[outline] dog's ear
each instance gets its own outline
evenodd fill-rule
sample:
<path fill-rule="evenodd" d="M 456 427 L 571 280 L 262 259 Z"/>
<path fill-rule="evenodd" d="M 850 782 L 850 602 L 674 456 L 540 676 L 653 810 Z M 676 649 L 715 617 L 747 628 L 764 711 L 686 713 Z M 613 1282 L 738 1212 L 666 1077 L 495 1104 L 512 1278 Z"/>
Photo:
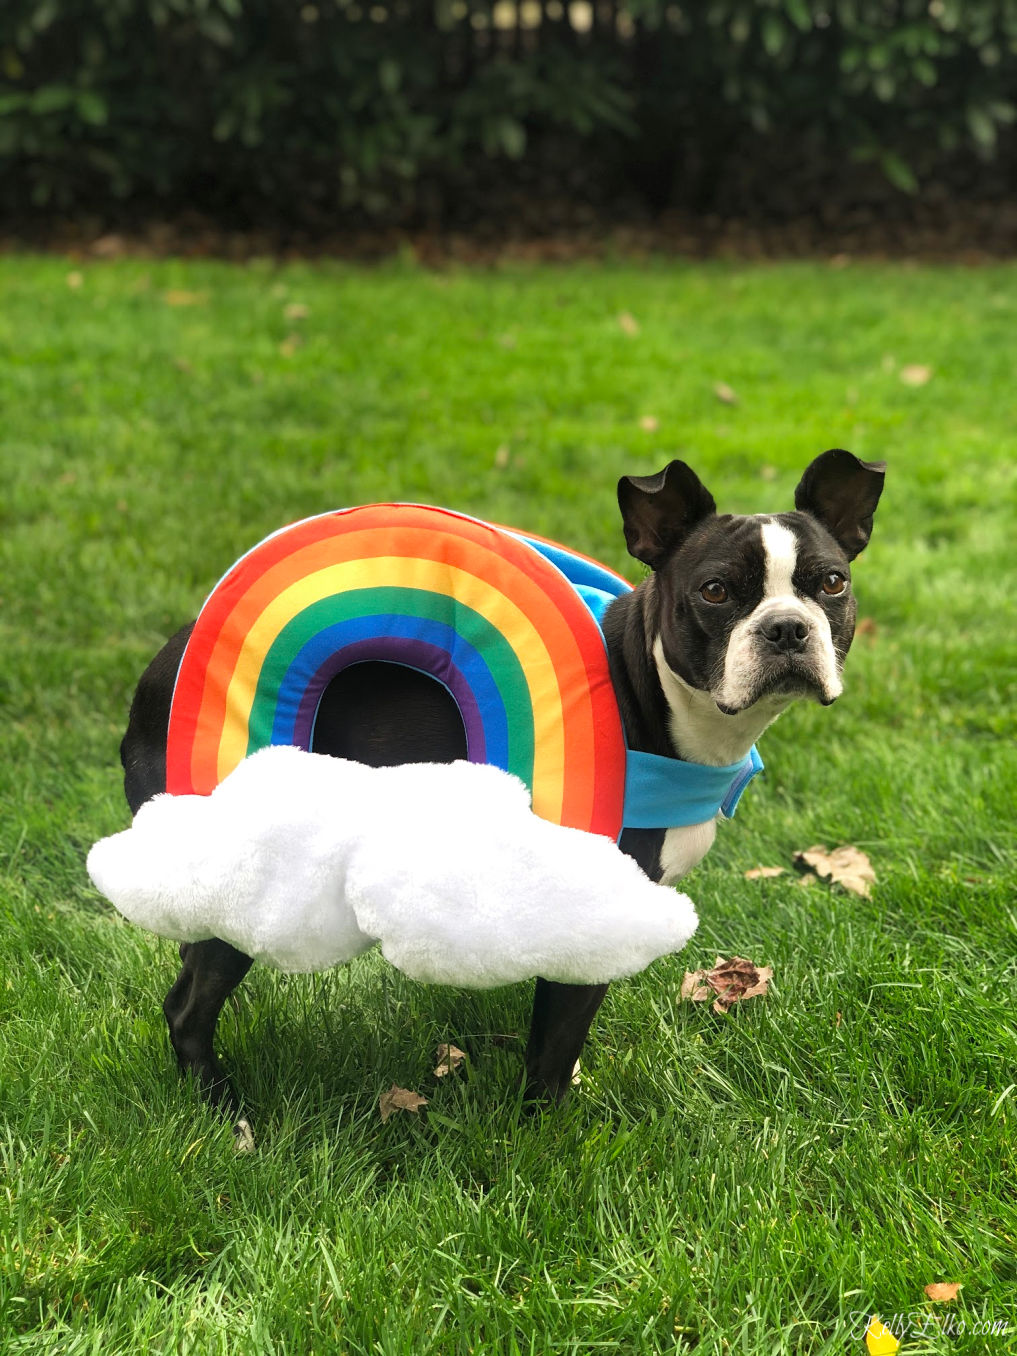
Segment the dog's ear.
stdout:
<path fill-rule="evenodd" d="M 618 499 L 623 519 L 625 536 L 629 553 L 655 570 L 668 554 L 681 543 L 695 525 L 716 510 L 715 500 L 693 471 L 683 461 L 675 460 L 660 472 L 651 476 L 623 476 L 618 484 Z"/>
<path fill-rule="evenodd" d="M 831 449 L 818 456 L 808 467 L 795 491 L 795 508 L 817 518 L 843 549 L 849 560 L 858 555 L 868 542 L 872 530 L 873 516 L 883 488 L 886 462 L 864 462 L 846 450 Z"/>

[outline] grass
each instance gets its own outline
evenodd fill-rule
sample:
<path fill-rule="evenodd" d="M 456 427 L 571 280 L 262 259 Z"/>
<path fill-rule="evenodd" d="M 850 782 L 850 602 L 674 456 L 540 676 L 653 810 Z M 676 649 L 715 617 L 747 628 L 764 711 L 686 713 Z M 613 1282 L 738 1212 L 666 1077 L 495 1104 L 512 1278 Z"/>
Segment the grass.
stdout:
<path fill-rule="evenodd" d="M 1011 1350 L 1017 1325 L 1015 697 L 1017 448 L 1012 421 L 1017 269 L 623 264 L 428 274 L 413 268 L 126 261 L 86 265 L 27 257 L 0 259 L 0 1346 L 3 1353 L 268 1353 L 865 1352 L 859 1315 L 911 1313 L 906 1352 Z M 221 1044 L 255 1115 L 259 1151 L 237 1159 L 225 1130 L 174 1072 L 159 1005 L 175 972 L 173 947 L 129 926 L 89 888 L 82 861 L 92 840 L 127 824 L 116 751 L 137 674 L 236 556 L 278 525 L 335 506 L 390 497 L 443 503 L 561 539 L 634 575 L 613 505 L 616 476 L 686 457 L 728 510 L 786 509 L 803 465 L 829 445 L 890 461 L 888 487 L 855 581 L 867 627 L 850 657 L 843 700 L 790 712 L 762 741 L 768 772 L 688 885 L 704 920 L 688 951 L 611 990 L 586 1055 L 583 1090 L 561 1111 L 521 1116 L 516 1086 L 529 997 L 526 985 L 484 995 L 418 987 L 370 956 L 346 969 L 303 980 L 254 971 L 220 1024 Z M 742 873 L 816 842 L 860 844 L 879 873 L 872 900 Z M 738 952 L 775 967 L 772 994 L 723 1020 L 676 1000 L 683 971 Z M 394 1080 L 431 1098 L 426 1115 L 379 1121 L 376 1098 Z M 469 1078 L 434 1080 L 434 1048 L 448 1039 L 470 1051 Z M 929 1304 L 925 1283 L 961 1281 L 956 1305 Z M 933 369 L 920 387 L 899 379 L 909 363 Z M 973 1334 L 981 1321 L 1009 1325 L 1009 1336 Z M 737 406 L 714 397 L 717 381 L 736 390 Z"/>

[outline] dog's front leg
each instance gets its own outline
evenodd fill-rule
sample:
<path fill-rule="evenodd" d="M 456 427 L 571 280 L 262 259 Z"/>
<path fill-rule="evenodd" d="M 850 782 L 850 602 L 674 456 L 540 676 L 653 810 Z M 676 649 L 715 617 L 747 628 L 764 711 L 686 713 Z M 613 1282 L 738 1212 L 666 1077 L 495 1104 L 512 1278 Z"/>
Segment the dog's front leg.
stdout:
<path fill-rule="evenodd" d="M 249 1122 L 240 1113 L 237 1101 L 226 1074 L 215 1055 L 213 1043 L 217 1020 L 225 1000 L 246 974 L 252 963 L 251 958 L 218 938 L 205 941 L 181 944 L 180 951 L 183 966 L 163 1005 L 172 1044 L 182 1072 L 193 1074 L 204 1096 L 232 1118 L 237 1150 L 246 1151 L 254 1146 Z"/>
<path fill-rule="evenodd" d="M 537 978 L 530 1032 L 526 1052 L 526 1100 L 561 1102 L 568 1092 L 574 1068 L 596 1013 L 607 991 L 608 985 L 575 985 L 558 983 Z"/>

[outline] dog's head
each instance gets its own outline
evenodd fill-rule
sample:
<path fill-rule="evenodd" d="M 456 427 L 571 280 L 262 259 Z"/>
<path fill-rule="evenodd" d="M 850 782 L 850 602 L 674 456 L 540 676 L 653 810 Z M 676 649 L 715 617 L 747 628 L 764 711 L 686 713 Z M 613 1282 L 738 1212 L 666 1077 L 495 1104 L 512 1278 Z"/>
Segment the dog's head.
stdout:
<path fill-rule="evenodd" d="M 732 716 L 767 698 L 780 705 L 802 696 L 830 704 L 842 693 L 841 669 L 855 630 L 856 604 L 852 591 L 850 563 L 867 544 L 884 481 L 885 463 L 863 462 L 848 451 L 833 449 L 817 457 L 806 470 L 795 492 L 795 511 L 770 515 L 718 515 L 713 497 L 686 463 L 675 460 L 654 477 L 622 477 L 618 490 L 629 552 L 654 570 L 660 644 L 666 664 L 687 686 L 710 695 L 721 712 Z"/>

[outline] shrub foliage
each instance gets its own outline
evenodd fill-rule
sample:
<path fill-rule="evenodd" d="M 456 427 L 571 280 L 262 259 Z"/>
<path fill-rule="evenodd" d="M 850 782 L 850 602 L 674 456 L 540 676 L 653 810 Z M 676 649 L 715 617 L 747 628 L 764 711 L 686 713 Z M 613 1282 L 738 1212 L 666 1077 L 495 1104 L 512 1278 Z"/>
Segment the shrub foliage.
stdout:
<path fill-rule="evenodd" d="M 722 205 L 736 163 L 766 197 L 781 174 L 792 177 L 799 203 L 821 203 L 832 172 L 844 164 L 871 163 L 898 191 L 914 192 L 933 177 L 997 157 L 1015 113 L 1012 91 L 1017 88 L 1017 0 L 572 0 L 81 0 L 5 0 L 0 7 L 0 199 L 7 211 L 100 208 L 120 199 L 147 209 L 191 205 L 249 220 L 281 212 L 319 223 L 344 217 L 402 220 L 444 216 L 493 183 L 552 183 L 562 192 L 612 192 L 626 178 L 656 204 Z"/>

